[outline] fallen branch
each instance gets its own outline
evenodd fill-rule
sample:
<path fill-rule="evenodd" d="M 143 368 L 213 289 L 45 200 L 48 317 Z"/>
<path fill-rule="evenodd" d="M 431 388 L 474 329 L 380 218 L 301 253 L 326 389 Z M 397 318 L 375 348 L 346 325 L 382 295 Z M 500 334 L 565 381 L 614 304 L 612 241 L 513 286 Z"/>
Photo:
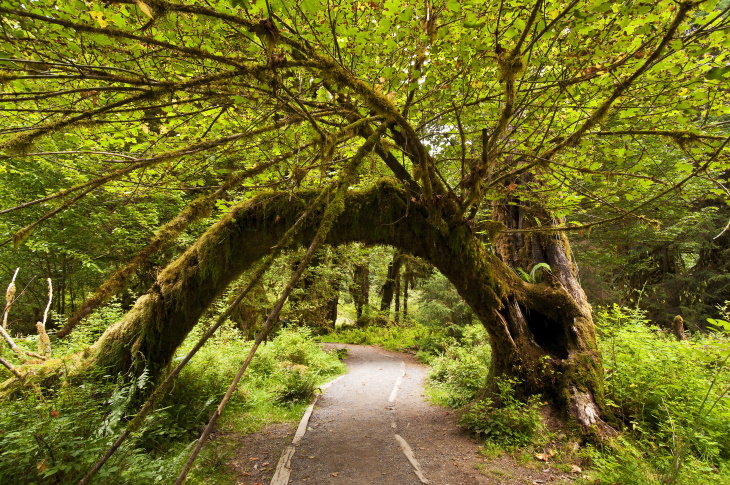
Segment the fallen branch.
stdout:
<path fill-rule="evenodd" d="M 0 358 L 0 363 L 4 366 L 19 379 L 23 380 L 25 376 L 18 371 L 14 366 L 1 357 Z"/>

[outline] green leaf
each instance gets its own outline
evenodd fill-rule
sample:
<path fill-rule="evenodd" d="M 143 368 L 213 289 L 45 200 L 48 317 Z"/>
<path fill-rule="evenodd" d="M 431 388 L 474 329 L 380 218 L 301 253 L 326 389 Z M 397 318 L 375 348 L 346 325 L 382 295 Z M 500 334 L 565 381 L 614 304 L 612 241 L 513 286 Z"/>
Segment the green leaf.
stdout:
<path fill-rule="evenodd" d="M 721 80 L 725 79 L 726 75 L 730 74 L 730 66 L 726 66 L 724 67 L 714 67 L 709 70 L 705 75 L 706 78 L 712 80 Z"/>
<path fill-rule="evenodd" d="M 542 275 L 546 272 L 551 273 L 551 267 L 546 263 L 542 262 L 535 265 L 530 272 L 530 278 L 533 283 L 539 283 L 542 279 Z"/>

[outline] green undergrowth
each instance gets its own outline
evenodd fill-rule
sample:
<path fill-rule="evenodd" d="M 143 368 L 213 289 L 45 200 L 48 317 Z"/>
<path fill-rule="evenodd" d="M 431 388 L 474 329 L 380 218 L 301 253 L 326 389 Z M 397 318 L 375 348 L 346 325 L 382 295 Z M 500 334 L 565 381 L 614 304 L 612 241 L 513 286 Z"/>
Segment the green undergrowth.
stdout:
<path fill-rule="evenodd" d="M 151 385 L 144 374 L 131 385 L 120 379 L 98 376 L 80 384 L 62 386 L 39 394 L 30 392 L 16 399 L 0 403 L 0 483 L 37 484 L 57 484 L 76 483 L 122 430 L 126 421 L 134 411 L 129 399 L 132 387 L 148 389 Z M 171 483 L 187 458 L 197 437 L 221 398 L 251 346 L 251 342 L 243 341 L 235 328 L 229 327 L 219 331 L 193 359 L 177 379 L 173 389 L 158 408 L 100 471 L 94 483 L 117 484 L 142 484 Z M 336 355 L 323 351 L 306 329 L 287 329 L 261 347 L 219 422 L 218 431 L 202 453 L 187 483 L 235 483 L 226 466 L 235 451 L 235 441 L 225 437 L 253 432 L 270 423 L 298 420 L 318 386 L 346 370 Z M 199 335 L 191 335 L 178 354 L 178 360 L 193 344 Z M 68 347 L 72 351 L 82 345 L 78 336 Z"/>
<path fill-rule="evenodd" d="M 431 357 L 428 362 L 431 367 L 427 392 L 431 400 L 438 404 L 450 407 L 459 408 L 473 401 L 479 391 L 485 387 L 491 358 L 491 351 L 487 341 L 487 335 L 484 327 L 479 324 L 465 327 L 459 338 L 452 339 L 442 352 Z"/>
<path fill-rule="evenodd" d="M 522 446 L 537 444 L 540 436 L 544 429 L 541 420 L 540 410 L 541 404 L 539 396 L 533 395 L 526 402 L 516 398 L 515 392 L 516 380 L 504 378 L 496 384 L 497 390 L 496 394 L 489 398 L 484 398 L 471 403 L 466 407 L 459 420 L 459 425 L 485 438 L 490 444 L 510 449 Z"/>
<path fill-rule="evenodd" d="M 431 358 L 427 394 L 432 402 L 458 409 L 462 426 L 485 439 L 485 451 L 491 456 L 507 452 L 517 458 L 538 456 L 567 471 L 578 465 L 586 472 L 574 476 L 580 483 L 601 484 L 730 484 L 730 338 L 724 331 L 694 335 L 686 341 L 678 341 L 671 333 L 652 326 L 641 311 L 615 306 L 598 310 L 595 315 L 606 378 L 606 397 L 609 408 L 622 425 L 619 437 L 600 447 L 588 446 L 578 450 L 575 439 L 562 431 L 548 430 L 541 417 L 539 396 L 527 401 L 515 399 L 515 382 L 504 380 L 497 384 L 498 393 L 485 399 L 477 399 L 484 386 L 490 360 L 489 347 L 481 327 L 466 327 L 461 339 L 452 339 L 441 354 Z M 729 319 L 726 314 L 714 322 L 721 327 Z"/>
<path fill-rule="evenodd" d="M 694 335 L 688 340 L 678 341 L 669 333 L 651 325 L 642 311 L 615 306 L 598 310 L 596 319 L 605 368 L 608 405 L 625 426 L 621 438 L 602 449 L 590 448 L 586 454 L 593 470 L 592 479 L 600 483 L 625 483 L 648 484 L 672 483 L 683 484 L 730 484 L 730 361 L 730 339 L 724 331 Z"/>
<path fill-rule="evenodd" d="M 446 337 L 443 333 L 436 329 L 418 323 L 408 322 L 404 324 L 374 325 L 363 327 L 341 327 L 336 331 L 319 337 L 320 342 L 334 342 L 377 346 L 394 351 L 420 352 L 424 354 L 432 355 L 444 349 Z"/>

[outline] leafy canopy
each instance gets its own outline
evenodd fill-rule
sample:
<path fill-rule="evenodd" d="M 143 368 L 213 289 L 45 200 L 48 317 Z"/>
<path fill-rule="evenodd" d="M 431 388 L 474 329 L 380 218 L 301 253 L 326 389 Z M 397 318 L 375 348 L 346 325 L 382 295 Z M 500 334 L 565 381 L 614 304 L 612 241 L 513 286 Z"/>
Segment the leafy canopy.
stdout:
<path fill-rule="evenodd" d="M 228 205 L 265 187 L 281 189 L 329 184 L 361 144 L 383 123 L 388 128 L 376 144 L 365 185 L 380 176 L 393 176 L 413 193 L 413 201 L 433 211 L 474 218 L 488 201 L 529 200 L 547 209 L 559 227 L 583 227 L 633 216 L 652 223 L 658 216 L 646 212 L 687 184 L 726 197 L 728 146 L 730 21 L 728 1 L 677 2 L 504 0 L 499 2 L 466 1 L 224 0 L 178 3 L 156 0 L 19 2 L 0 1 L 0 64 L 3 171 L 21 170 L 28 178 L 34 175 L 27 161 L 57 165 L 60 177 L 5 198 L 5 209 L 35 199 L 44 212 L 25 212 L 25 229 L 11 227 L 17 244 L 33 233 L 35 221 L 55 215 L 94 191 L 105 190 L 125 196 L 140 190 L 203 197 L 207 210 L 225 211 Z M 186 217 L 183 226 L 204 212 Z"/>

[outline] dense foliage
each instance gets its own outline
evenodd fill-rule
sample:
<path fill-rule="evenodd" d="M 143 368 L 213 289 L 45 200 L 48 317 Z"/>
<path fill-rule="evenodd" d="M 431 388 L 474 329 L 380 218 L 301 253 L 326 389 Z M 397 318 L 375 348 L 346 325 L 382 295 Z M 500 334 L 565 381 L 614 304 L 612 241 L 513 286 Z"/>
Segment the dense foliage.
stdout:
<path fill-rule="evenodd" d="M 560 449 L 564 444 L 542 426 L 538 398 L 525 400 L 516 398 L 513 383 L 502 380 L 495 395 L 486 399 L 478 397 L 489 353 L 478 340 L 468 340 L 450 345 L 443 356 L 432 362 L 433 368 L 430 374 L 430 395 L 435 402 L 463 409 L 461 425 L 486 438 L 488 444 L 510 450 L 517 446 L 535 445 L 540 450 L 551 438 L 556 462 L 565 459 L 570 463 L 579 458 L 589 470 L 590 483 L 621 483 L 644 484 L 673 483 L 725 483 L 730 477 L 730 386 L 730 324 L 721 318 L 713 319 L 718 325 L 714 333 L 694 336 L 690 341 L 679 341 L 672 335 L 652 325 L 641 310 L 615 306 L 598 310 L 597 323 L 600 333 L 599 341 L 606 368 L 607 398 L 617 418 L 623 423 L 622 435 L 600 448 L 589 448 L 578 457 L 574 451 Z"/>
<path fill-rule="evenodd" d="M 726 184 L 727 91 L 721 88 L 728 78 L 727 1 L 622 3 L 599 0 L 580 2 L 348 2 L 214 1 L 202 7 L 161 1 L 75 2 L 2 2 L 2 58 L 4 159 L 0 187 L 5 209 L 36 199 L 39 203 L 5 215 L 0 225 L 5 237 L 27 242 L 21 250 L 0 254 L 5 269 L 24 265 L 23 284 L 42 274 L 59 279 L 58 313 L 73 313 L 102 279 L 146 244 L 159 226 L 188 205 L 174 226 L 157 234 L 156 256 L 138 261 L 121 286 L 145 289 L 157 267 L 175 255 L 174 240 L 206 213 L 218 217 L 237 200 L 248 198 L 263 188 L 326 187 L 371 128 L 387 118 L 400 125 L 378 149 L 363 186 L 382 175 L 394 176 L 407 186 L 422 185 L 426 195 L 443 183 L 464 211 L 481 207 L 476 229 L 491 237 L 489 202 L 512 198 L 544 207 L 558 223 L 588 230 L 605 223 L 629 232 L 637 250 L 628 255 L 635 277 L 626 293 L 660 281 L 645 276 L 653 262 L 639 253 L 652 226 L 666 221 L 671 226 L 649 242 L 683 254 L 697 233 L 675 236 L 689 226 L 687 207 L 702 211 L 707 222 L 712 208 L 725 214 Z M 36 300 L 15 314 L 29 320 L 43 300 L 40 285 L 30 284 Z M 673 307 L 688 309 L 697 303 L 674 297 Z M 426 165 L 407 144 L 429 152 Z M 727 220 L 711 222 L 715 236 Z M 673 298 L 658 294 L 658 304 Z M 678 193 L 677 203 L 663 204 Z"/>

